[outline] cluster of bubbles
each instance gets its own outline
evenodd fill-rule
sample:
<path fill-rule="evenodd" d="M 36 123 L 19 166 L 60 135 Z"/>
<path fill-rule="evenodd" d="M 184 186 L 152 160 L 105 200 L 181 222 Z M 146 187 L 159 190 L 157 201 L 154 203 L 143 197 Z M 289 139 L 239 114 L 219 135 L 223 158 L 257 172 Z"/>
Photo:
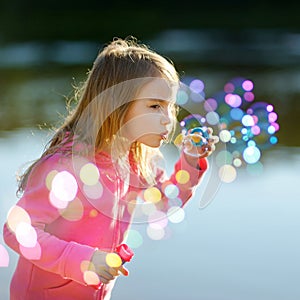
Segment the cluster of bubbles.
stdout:
<path fill-rule="evenodd" d="M 261 101 L 256 101 L 254 91 L 254 82 L 245 78 L 239 77 L 231 80 L 224 85 L 224 89 L 212 97 L 205 99 L 204 84 L 200 79 L 194 78 L 186 79 L 185 84 L 181 86 L 177 99 L 177 103 L 182 106 L 191 101 L 196 106 L 195 113 L 183 117 L 180 121 L 181 130 L 186 131 L 195 127 L 213 127 L 215 134 L 217 131 L 220 141 L 227 146 L 220 151 L 216 151 L 216 164 L 219 168 L 219 176 L 222 181 L 228 183 L 234 181 L 237 175 L 236 169 L 245 166 L 247 171 L 252 174 L 256 174 L 262 171 L 263 166 L 260 160 L 263 151 L 278 143 L 278 139 L 276 135 L 279 129 L 278 115 L 275 111 L 273 105 L 267 102 Z"/>

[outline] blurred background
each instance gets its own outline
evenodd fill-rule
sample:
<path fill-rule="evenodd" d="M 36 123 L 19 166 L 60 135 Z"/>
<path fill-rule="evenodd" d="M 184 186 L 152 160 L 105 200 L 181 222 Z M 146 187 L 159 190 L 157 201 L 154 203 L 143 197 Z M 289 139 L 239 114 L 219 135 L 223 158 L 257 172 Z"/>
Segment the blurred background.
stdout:
<path fill-rule="evenodd" d="M 66 112 L 66 99 L 72 95 L 73 87 L 83 81 L 99 50 L 114 37 L 134 36 L 161 54 L 173 60 L 181 76 L 201 79 L 205 85 L 205 96 L 210 97 L 224 88 L 224 84 L 236 76 L 253 80 L 256 100 L 272 103 L 278 115 L 279 130 L 277 134 L 278 143 L 262 153 L 263 171 L 253 176 L 241 169 L 235 181 L 217 186 L 214 200 L 204 209 L 199 209 L 199 200 L 203 191 L 199 188 L 191 202 L 186 207 L 184 220 L 179 224 L 169 224 L 171 235 L 159 241 L 149 239 L 143 226 L 139 228 L 144 240 L 136 250 L 135 260 L 128 267 L 132 274 L 127 278 L 120 278 L 111 299 L 139 299 L 260 300 L 299 299 L 300 253 L 299 233 L 300 225 L 299 185 L 300 181 L 300 136 L 299 131 L 300 97 L 300 26 L 299 13 L 300 5 L 294 2 L 238 1 L 174 2 L 154 0 L 150 2 L 132 1 L 128 5 L 122 1 L 74 1 L 0 0 L 0 150 L 1 158 L 0 221 L 4 224 L 8 209 L 17 201 L 15 174 L 22 166 L 40 155 L 51 134 L 48 129 L 61 121 Z M 8 286 L 18 257 L 4 243 L 1 236 L 0 241 L 0 300 L 9 299 Z"/>

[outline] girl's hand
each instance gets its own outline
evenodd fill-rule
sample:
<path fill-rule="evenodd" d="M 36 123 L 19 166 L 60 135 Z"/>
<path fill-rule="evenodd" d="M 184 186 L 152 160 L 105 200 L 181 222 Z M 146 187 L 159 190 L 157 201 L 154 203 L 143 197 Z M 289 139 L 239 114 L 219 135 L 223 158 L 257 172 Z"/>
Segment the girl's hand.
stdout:
<path fill-rule="evenodd" d="M 196 166 L 199 158 L 209 157 L 215 150 L 215 144 L 219 142 L 218 136 L 213 136 L 213 129 L 209 127 L 205 130 L 197 127 L 188 131 L 185 135 L 181 134 L 175 139 L 174 144 L 183 150 L 186 160 L 192 165 Z"/>
<path fill-rule="evenodd" d="M 100 281 L 105 284 L 109 283 L 110 281 L 114 279 L 122 273 L 123 275 L 128 276 L 129 273 L 127 269 L 126 270 L 122 264 L 121 264 L 117 267 L 112 267 L 108 265 L 107 261 L 108 261 L 107 257 L 112 253 L 105 252 L 98 250 L 96 250 L 92 256 L 90 270 L 95 272 L 99 277 Z M 114 253 L 113 253 L 114 255 L 118 255 Z"/>
<path fill-rule="evenodd" d="M 207 157 L 212 154 L 215 149 L 215 144 L 219 142 L 219 137 L 217 136 L 212 135 L 213 133 L 213 129 L 209 127 L 204 131 L 194 130 L 198 128 L 193 129 L 188 131 L 188 132 L 183 139 L 183 150 L 186 154 L 190 156 L 194 156 L 198 158 L 202 158 Z"/>

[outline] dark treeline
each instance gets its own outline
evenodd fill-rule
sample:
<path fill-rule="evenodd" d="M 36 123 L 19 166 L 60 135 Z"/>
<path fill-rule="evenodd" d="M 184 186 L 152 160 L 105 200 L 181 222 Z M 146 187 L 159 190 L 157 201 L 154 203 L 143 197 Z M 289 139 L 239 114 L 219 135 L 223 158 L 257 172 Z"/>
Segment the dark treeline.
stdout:
<path fill-rule="evenodd" d="M 97 40 L 101 39 L 108 40 L 115 34 L 122 36 L 133 34 L 143 39 L 150 38 L 159 31 L 173 28 L 192 29 L 219 28 L 237 31 L 243 28 L 287 28 L 292 31 L 300 28 L 300 23 L 298 14 L 300 5 L 296 0 L 292 3 L 284 2 L 270 2 L 254 0 L 250 1 L 240 1 L 236 0 L 224 1 L 199 1 L 195 3 L 190 2 L 153 1 L 135 1 L 126 2 L 118 0 L 112 1 L 104 1 L 94 0 L 77 2 L 68 0 L 63 1 L 13 0 L 1 0 L 0 5 L 0 42 L 4 43 L 34 40 L 48 41 L 62 39 L 67 40 L 82 39 Z"/>

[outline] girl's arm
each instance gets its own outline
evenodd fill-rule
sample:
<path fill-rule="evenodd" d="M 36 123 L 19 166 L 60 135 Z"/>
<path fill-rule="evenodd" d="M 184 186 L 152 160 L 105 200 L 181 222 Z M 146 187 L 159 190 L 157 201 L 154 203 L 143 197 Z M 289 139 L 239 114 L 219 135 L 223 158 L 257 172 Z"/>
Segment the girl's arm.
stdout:
<path fill-rule="evenodd" d="M 215 149 L 215 145 L 219 140 L 218 136 L 213 136 L 213 129 L 208 127 L 206 131 L 204 131 L 200 128 L 194 128 L 198 130 L 193 133 L 189 132 L 183 137 L 182 137 L 175 143 L 181 150 L 181 154 L 179 159 L 175 165 L 174 172 L 168 180 L 165 179 L 165 173 L 162 171 L 157 180 L 159 189 L 162 193 L 162 200 L 157 204 L 161 209 L 166 210 L 173 205 L 171 201 L 169 205 L 170 197 L 172 201 L 174 197 L 181 199 L 181 206 L 184 206 L 191 197 L 195 188 L 200 182 L 203 175 L 208 168 L 208 163 L 206 157 L 210 156 Z M 192 143 L 192 138 L 196 138 L 197 142 Z M 203 143 L 199 143 L 199 139 L 203 139 Z M 199 130 L 201 131 L 201 135 L 199 135 Z"/>
<path fill-rule="evenodd" d="M 192 163 L 188 161 L 186 155 L 182 152 L 179 158 L 174 167 L 174 170 L 171 176 L 168 179 L 164 170 L 158 170 L 157 183 L 156 187 L 161 191 L 162 195 L 162 201 L 157 205 L 162 207 L 159 209 L 168 210 L 169 206 L 168 201 L 174 197 L 174 195 L 168 197 L 169 192 L 174 190 L 178 193 L 177 197 L 181 200 L 183 206 L 186 204 L 193 194 L 195 187 L 200 183 L 203 176 L 205 172 L 208 168 L 208 162 L 206 158 L 194 159 Z"/>
<path fill-rule="evenodd" d="M 57 219 L 60 215 L 59 209 L 55 208 L 49 201 L 49 190 L 47 187 L 47 175 L 55 169 L 59 171 L 57 167 L 57 159 L 55 155 L 40 163 L 35 168 L 29 178 L 26 189 L 23 196 L 14 208 L 9 213 L 7 222 L 4 226 L 3 234 L 6 244 L 20 255 L 28 259 L 34 264 L 44 270 L 61 275 L 62 277 L 71 279 L 83 284 L 86 284 L 84 280 L 82 269 L 82 262 L 89 262 L 96 249 L 87 245 L 80 244 L 72 241 L 64 241 L 51 234 L 46 231 L 47 226 Z M 28 229 L 27 240 L 22 241 L 22 225 L 24 230 Z"/>

